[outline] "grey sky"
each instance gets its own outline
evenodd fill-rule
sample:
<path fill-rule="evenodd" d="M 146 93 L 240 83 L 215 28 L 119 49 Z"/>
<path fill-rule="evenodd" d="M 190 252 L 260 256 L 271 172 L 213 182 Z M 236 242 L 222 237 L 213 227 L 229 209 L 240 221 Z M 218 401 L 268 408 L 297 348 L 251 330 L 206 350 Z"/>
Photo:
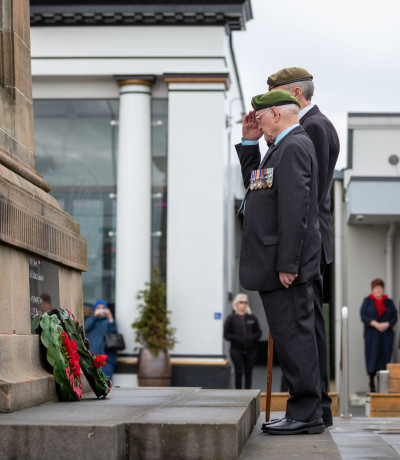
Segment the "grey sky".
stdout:
<path fill-rule="evenodd" d="M 337 166 L 339 170 L 346 165 L 347 136 L 347 112 L 400 112 L 400 0 L 365 1 L 357 0 L 289 0 L 283 1 L 252 0 L 254 19 L 247 24 L 246 31 L 234 33 L 234 43 L 247 109 L 250 109 L 250 97 L 267 91 L 266 78 L 281 68 L 292 66 L 304 67 L 314 75 L 315 91 L 313 100 L 335 125 L 340 136 L 341 152 Z"/>

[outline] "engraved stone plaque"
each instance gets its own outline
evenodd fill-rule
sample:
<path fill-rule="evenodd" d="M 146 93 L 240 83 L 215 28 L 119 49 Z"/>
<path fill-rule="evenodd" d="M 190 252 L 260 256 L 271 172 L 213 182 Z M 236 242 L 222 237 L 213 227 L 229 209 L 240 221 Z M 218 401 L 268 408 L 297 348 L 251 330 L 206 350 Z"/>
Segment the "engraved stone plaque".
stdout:
<path fill-rule="evenodd" d="M 57 265 L 32 255 L 28 255 L 29 271 L 30 301 L 30 315 L 33 316 L 41 315 L 45 312 L 51 309 L 60 307 L 59 284 L 59 270 Z"/>

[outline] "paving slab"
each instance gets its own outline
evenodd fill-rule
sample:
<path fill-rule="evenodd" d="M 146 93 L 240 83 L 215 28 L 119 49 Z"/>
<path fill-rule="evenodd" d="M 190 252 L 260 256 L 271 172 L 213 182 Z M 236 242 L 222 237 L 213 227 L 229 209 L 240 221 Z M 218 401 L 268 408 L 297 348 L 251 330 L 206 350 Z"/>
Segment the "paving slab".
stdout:
<path fill-rule="evenodd" d="M 400 459 L 400 418 L 382 418 L 356 417 L 348 420 L 340 419 L 335 419 L 334 427 L 331 428 L 331 434 L 340 451 L 343 460 L 364 459 Z"/>
<path fill-rule="evenodd" d="M 44 460 L 56 458 L 60 460 L 73 458 L 82 459 L 111 460 L 128 459 L 202 459 L 219 460 L 238 459 L 259 415 L 259 390 L 214 390 L 202 390 L 198 388 L 114 388 L 108 398 L 101 400 L 86 394 L 80 402 L 70 403 L 55 402 L 9 414 L 0 414 L 0 459 Z"/>
<path fill-rule="evenodd" d="M 256 424 L 241 456 L 241 460 L 258 460 L 262 458 L 291 460 L 292 459 L 301 460 L 316 459 L 333 460 L 340 459 L 344 460 L 367 459 L 400 459 L 400 418 L 382 418 L 356 417 L 348 419 L 334 418 L 334 426 L 328 429 L 322 434 L 317 435 L 271 436 L 261 433 L 261 425 L 265 419 L 265 412 L 262 412 Z M 284 412 L 271 412 L 271 418 L 284 416 Z"/>
<path fill-rule="evenodd" d="M 323 434 L 309 435 L 296 435 L 274 436 L 266 434 L 261 431 L 261 426 L 265 421 L 265 412 L 262 412 L 256 424 L 241 456 L 241 460 L 258 460 L 262 459 L 275 460 L 289 460 L 293 459 L 300 460 L 318 459 L 329 460 L 341 460 L 341 455 L 328 429 Z M 278 413 L 272 413 L 271 418 L 282 416 L 284 414 Z"/>

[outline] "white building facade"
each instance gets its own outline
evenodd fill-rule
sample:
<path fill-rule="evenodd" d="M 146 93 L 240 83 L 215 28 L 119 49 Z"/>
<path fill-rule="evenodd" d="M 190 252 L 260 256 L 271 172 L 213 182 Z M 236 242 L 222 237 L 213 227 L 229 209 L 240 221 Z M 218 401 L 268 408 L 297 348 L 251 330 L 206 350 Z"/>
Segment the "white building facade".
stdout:
<path fill-rule="evenodd" d="M 400 114 L 376 113 L 349 113 L 348 118 L 348 168 L 334 180 L 333 194 L 334 199 L 335 235 L 335 300 L 336 375 L 339 375 L 340 359 L 340 312 L 342 306 L 347 306 L 349 310 L 350 392 L 355 393 L 368 391 L 368 381 L 364 356 L 363 326 L 360 316 L 360 309 L 363 299 L 371 293 L 370 282 L 376 278 L 382 278 L 385 283 L 385 292 L 393 301 L 398 309 L 400 296 L 400 216 Z M 398 361 L 398 325 L 396 325 L 396 333 L 392 358 L 393 363 Z"/>
<path fill-rule="evenodd" d="M 125 357 L 133 356 L 135 345 L 131 324 L 137 316 L 137 294 L 150 279 L 152 267 L 158 267 L 167 283 L 167 302 L 178 342 L 172 356 L 223 358 L 223 319 L 230 310 L 231 295 L 238 289 L 235 264 L 233 227 L 235 217 L 232 178 L 234 152 L 230 144 L 231 120 L 242 116 L 244 106 L 232 42 L 232 33 L 243 29 L 247 20 L 251 19 L 250 0 L 222 2 L 93 2 L 49 1 L 31 0 L 31 44 L 37 169 L 53 186 L 52 192 L 62 208 L 80 222 L 82 235 L 89 239 L 88 272 L 83 278 L 84 300 L 88 308 L 99 298 L 114 304 L 117 325 L 126 342 Z"/>

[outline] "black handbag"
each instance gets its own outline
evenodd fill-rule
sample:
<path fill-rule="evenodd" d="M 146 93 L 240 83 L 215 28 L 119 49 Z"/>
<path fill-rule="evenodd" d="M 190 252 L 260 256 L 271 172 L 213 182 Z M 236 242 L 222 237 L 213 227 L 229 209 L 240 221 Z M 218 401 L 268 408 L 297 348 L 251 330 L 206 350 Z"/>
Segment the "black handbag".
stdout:
<path fill-rule="evenodd" d="M 123 335 L 119 333 L 106 332 L 104 336 L 105 348 L 105 350 L 111 352 L 120 351 L 124 349 L 125 349 L 125 345 Z"/>

